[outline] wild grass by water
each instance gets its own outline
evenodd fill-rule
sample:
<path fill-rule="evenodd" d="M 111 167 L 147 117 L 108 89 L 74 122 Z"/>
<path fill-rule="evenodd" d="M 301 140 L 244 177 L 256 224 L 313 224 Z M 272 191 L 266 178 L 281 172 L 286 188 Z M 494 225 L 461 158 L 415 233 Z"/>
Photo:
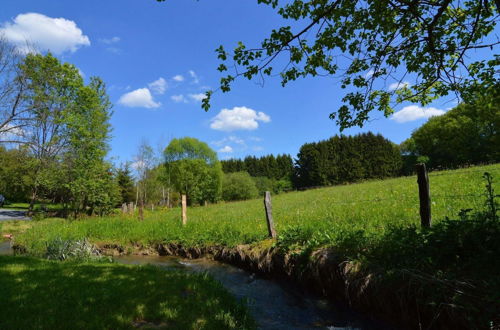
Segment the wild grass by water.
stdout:
<path fill-rule="evenodd" d="M 220 283 L 205 274 L 189 274 L 183 271 L 166 270 L 151 266 L 131 266 L 106 263 L 88 263 L 56 262 L 24 257 L 0 256 L 0 329 L 109 329 L 157 328 L 186 329 L 255 329 L 255 324 L 249 315 L 245 306 L 229 294 Z"/>

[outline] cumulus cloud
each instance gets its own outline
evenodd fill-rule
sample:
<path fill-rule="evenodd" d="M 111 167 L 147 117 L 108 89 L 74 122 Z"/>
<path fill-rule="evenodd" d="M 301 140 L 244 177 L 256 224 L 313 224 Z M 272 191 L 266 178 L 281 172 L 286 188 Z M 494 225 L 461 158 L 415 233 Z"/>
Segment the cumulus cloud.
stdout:
<path fill-rule="evenodd" d="M 191 99 L 195 101 L 200 102 L 204 99 L 206 98 L 206 94 L 204 93 L 200 93 L 196 94 L 190 94 L 188 95 Z"/>
<path fill-rule="evenodd" d="M 84 34 L 74 21 L 63 18 L 53 18 L 37 13 L 26 13 L 17 15 L 12 22 L 5 22 L 0 29 L 0 34 L 4 35 L 6 39 L 18 46 L 20 50 L 27 53 L 32 50 L 28 44 L 34 44 L 34 46 L 43 50 L 49 50 L 56 54 L 61 54 L 65 52 L 74 52 L 82 46 L 90 46 L 90 39 Z"/>
<path fill-rule="evenodd" d="M 172 95 L 171 97 L 172 101 L 174 101 L 176 103 L 187 103 L 187 101 L 185 97 L 183 96 L 185 95 L 180 94 L 178 95 Z"/>
<path fill-rule="evenodd" d="M 445 111 L 431 107 L 427 108 L 420 107 L 416 105 L 411 105 L 405 107 L 399 111 L 396 112 L 389 118 L 399 123 L 403 123 L 417 120 L 422 119 L 430 118 L 431 117 L 443 115 Z"/>
<path fill-rule="evenodd" d="M 391 91 L 392 91 L 404 88 L 411 86 L 411 84 L 409 82 L 405 81 L 403 82 L 396 82 L 389 85 L 388 90 Z"/>
<path fill-rule="evenodd" d="M 252 109 L 245 107 L 235 107 L 232 109 L 222 109 L 211 121 L 210 127 L 215 130 L 227 131 L 244 130 L 256 130 L 259 126 L 259 122 L 268 123 L 272 119 L 268 115 L 263 112 L 258 112 Z"/>
<path fill-rule="evenodd" d="M 111 38 L 103 38 L 99 39 L 99 41 L 105 44 L 109 44 L 108 45 L 117 43 L 122 39 L 119 37 L 115 36 Z"/>
<path fill-rule="evenodd" d="M 172 79 L 175 81 L 180 82 L 184 81 L 185 78 L 181 75 L 175 75 Z"/>
<path fill-rule="evenodd" d="M 189 70 L 189 75 L 191 76 L 192 80 L 193 83 L 195 84 L 199 84 L 199 79 L 197 75 L 193 70 Z"/>
<path fill-rule="evenodd" d="M 220 146 L 224 145 L 228 143 L 232 143 L 240 145 L 245 146 L 245 141 L 242 139 L 236 136 L 229 136 L 220 140 L 211 142 L 212 144 L 216 146 Z"/>
<path fill-rule="evenodd" d="M 125 94 L 120 97 L 118 103 L 127 107 L 134 107 L 153 108 L 157 108 L 161 106 L 161 103 L 155 102 L 151 93 L 148 88 L 140 88 Z"/>
<path fill-rule="evenodd" d="M 233 148 L 227 145 L 222 148 L 218 150 L 218 152 L 223 153 L 231 153 L 233 152 Z"/>
<path fill-rule="evenodd" d="M 149 89 L 155 93 L 160 95 L 164 94 L 166 90 L 168 87 L 168 85 L 165 79 L 161 77 L 160 78 L 153 82 L 149 84 L 148 85 Z"/>

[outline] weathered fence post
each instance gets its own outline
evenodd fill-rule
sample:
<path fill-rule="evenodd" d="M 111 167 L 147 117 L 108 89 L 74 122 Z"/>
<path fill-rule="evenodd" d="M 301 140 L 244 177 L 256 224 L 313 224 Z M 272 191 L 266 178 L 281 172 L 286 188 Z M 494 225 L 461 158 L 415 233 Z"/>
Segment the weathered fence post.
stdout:
<path fill-rule="evenodd" d="M 133 214 L 134 210 L 134 203 L 132 202 L 130 202 L 128 206 L 128 212 L 131 214 Z"/>
<path fill-rule="evenodd" d="M 122 214 L 127 214 L 128 212 L 128 208 L 126 203 L 122 203 L 122 208 L 121 206 Z"/>
<path fill-rule="evenodd" d="M 183 225 L 186 225 L 187 221 L 187 202 L 186 195 L 184 194 L 182 194 L 182 199 L 181 203 L 182 209 L 182 221 Z"/>
<path fill-rule="evenodd" d="M 431 228 L 431 207 L 430 190 L 428 174 L 426 168 L 425 164 L 421 163 L 420 164 L 416 164 L 417 180 L 419 191 L 420 208 L 421 226 L 424 228 Z"/>
<path fill-rule="evenodd" d="M 277 236 L 274 226 L 273 218 L 272 216 L 272 212 L 271 195 L 269 191 L 266 191 L 265 194 L 264 202 L 266 214 L 266 218 L 267 222 L 269 236 L 272 238 L 276 238 Z"/>

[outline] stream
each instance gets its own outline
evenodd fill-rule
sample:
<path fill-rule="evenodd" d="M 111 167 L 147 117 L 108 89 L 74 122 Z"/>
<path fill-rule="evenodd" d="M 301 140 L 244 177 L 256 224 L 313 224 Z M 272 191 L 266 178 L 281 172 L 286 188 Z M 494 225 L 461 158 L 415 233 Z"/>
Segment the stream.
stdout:
<path fill-rule="evenodd" d="M 327 329 L 331 330 L 344 329 L 386 329 L 386 327 L 368 320 L 342 304 L 336 304 L 321 297 L 306 293 L 289 283 L 265 279 L 259 277 L 233 266 L 202 258 L 203 259 L 188 260 L 176 257 L 158 256 L 141 256 L 131 255 L 114 257 L 115 262 L 134 265 L 150 264 L 169 269 L 181 269 L 191 272 L 207 272 L 214 278 L 222 283 L 224 287 L 238 299 L 246 299 L 251 313 L 257 322 L 260 329 Z M 9 242 L 0 242 L 0 255 L 12 254 Z"/>

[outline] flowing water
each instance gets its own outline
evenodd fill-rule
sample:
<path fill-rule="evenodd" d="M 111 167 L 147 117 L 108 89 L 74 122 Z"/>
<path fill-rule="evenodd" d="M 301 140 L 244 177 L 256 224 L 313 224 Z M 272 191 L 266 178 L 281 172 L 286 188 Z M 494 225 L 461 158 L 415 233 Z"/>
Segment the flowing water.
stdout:
<path fill-rule="evenodd" d="M 151 264 L 166 268 L 181 269 L 194 272 L 207 272 L 223 284 L 226 289 L 239 299 L 246 299 L 252 315 L 256 320 L 260 329 L 385 329 L 386 327 L 369 321 L 343 305 L 332 303 L 325 299 L 306 293 L 289 283 L 283 283 L 273 280 L 262 279 L 250 273 L 233 266 L 206 259 L 185 260 L 176 257 L 154 256 L 122 256 L 114 258 L 116 262 L 127 264 Z"/>
<path fill-rule="evenodd" d="M 175 257 L 155 256 L 121 256 L 113 258 L 118 263 L 135 265 L 150 264 L 169 269 L 182 269 L 189 272 L 207 272 L 223 284 L 226 289 L 239 299 L 246 300 L 251 313 L 261 329 L 378 329 L 386 329 L 386 327 L 367 320 L 343 305 L 333 303 L 325 299 L 306 293 L 289 283 L 281 282 L 259 278 L 253 274 L 229 265 L 206 259 L 187 260 Z M 0 255 L 8 255 L 12 254 L 9 242 L 0 242 Z"/>

